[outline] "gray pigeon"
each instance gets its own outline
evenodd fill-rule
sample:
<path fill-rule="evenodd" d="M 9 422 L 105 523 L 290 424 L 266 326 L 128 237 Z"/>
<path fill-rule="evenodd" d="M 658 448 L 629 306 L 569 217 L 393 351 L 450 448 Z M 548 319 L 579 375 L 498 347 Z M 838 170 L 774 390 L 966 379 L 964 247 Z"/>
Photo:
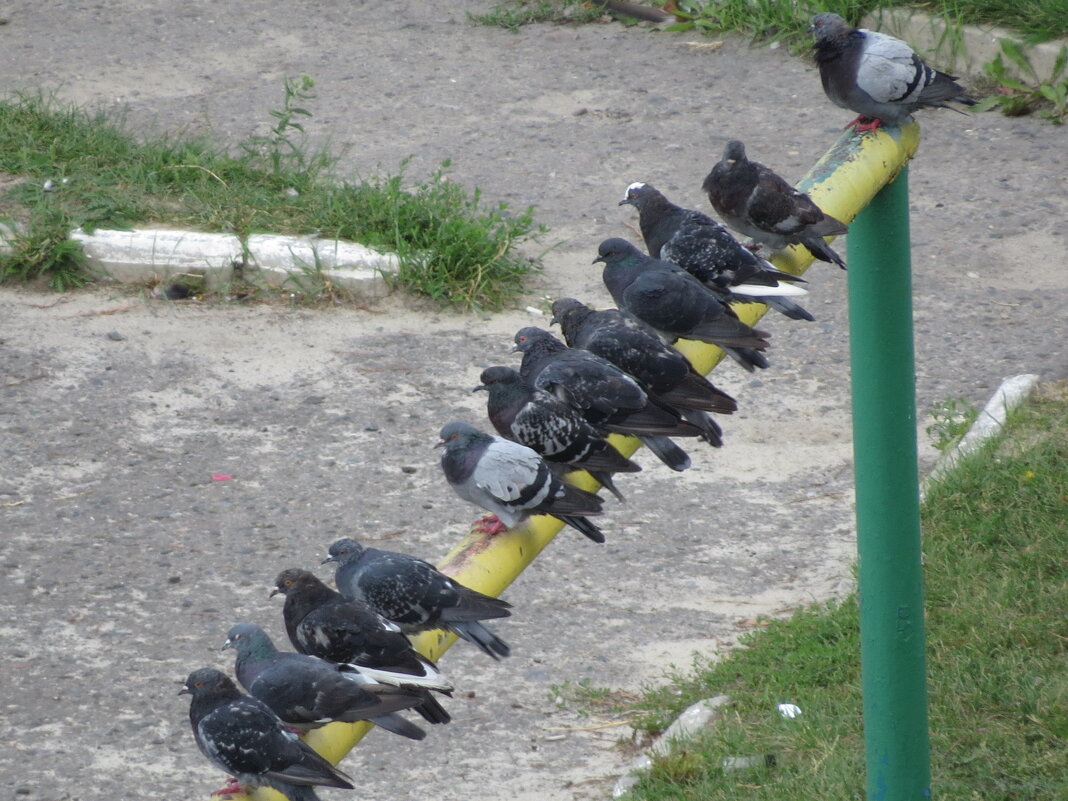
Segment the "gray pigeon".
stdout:
<path fill-rule="evenodd" d="M 638 472 L 642 468 L 619 453 L 573 406 L 545 391 L 528 385 L 517 371 L 509 367 L 497 366 L 485 369 L 480 376 L 481 383 L 473 389 L 488 392 L 487 411 L 490 421 L 501 436 L 529 447 L 551 463 L 586 471 L 622 502 L 623 497 L 615 486 L 612 476 L 613 472 Z"/>
<path fill-rule="evenodd" d="M 963 113 L 947 103 L 954 102 L 970 107 L 978 102 L 967 95 L 954 76 L 932 69 L 903 41 L 887 34 L 851 27 L 837 14 L 826 12 L 814 15 L 809 31 L 815 35 L 814 52 L 825 94 L 836 105 L 860 114 L 851 124 L 859 131 L 873 130 L 883 123 L 897 125 L 910 119 L 913 112 L 924 107 L 948 108 Z"/>
<path fill-rule="evenodd" d="M 691 466 L 690 456 L 671 440 L 671 436 L 706 436 L 714 446 L 720 433 L 714 429 L 706 431 L 682 419 L 681 413 L 647 394 L 635 379 L 608 361 L 585 350 L 570 348 L 542 328 L 526 327 L 516 333 L 514 350 L 524 353 L 519 373 L 526 382 L 551 393 L 580 411 L 587 420 L 597 428 L 638 437 L 655 456 L 671 469 L 682 472 Z"/>
<path fill-rule="evenodd" d="M 411 739 L 422 740 L 426 733 L 395 712 L 419 705 L 424 700 L 418 691 L 378 683 L 355 671 L 309 655 L 278 651 L 269 636 L 257 624 L 241 623 L 231 628 L 223 648 L 233 648 L 236 652 L 235 672 L 239 681 L 249 694 L 263 702 L 288 725 L 301 730 L 316 728 L 333 721 L 351 722 L 369 720 L 392 732 Z"/>
<path fill-rule="evenodd" d="M 684 418 L 703 429 L 711 425 L 704 412 L 732 413 L 738 409 L 736 401 L 697 372 L 683 354 L 666 344 L 655 334 L 629 315 L 616 309 L 594 310 L 572 298 L 561 298 L 552 303 L 552 321 L 559 324 L 569 346 L 587 350 L 605 359 L 635 378 L 649 391 L 665 402 L 679 409 Z"/>
<path fill-rule="evenodd" d="M 277 576 L 271 595 L 284 594 L 283 618 L 288 638 L 297 652 L 338 664 L 350 665 L 367 678 L 386 684 L 419 689 L 423 702 L 412 708 L 431 724 L 450 722 L 451 716 L 428 691 L 434 690 L 451 696 L 452 686 L 432 662 L 418 653 L 397 625 L 385 619 L 362 600 L 348 599 L 325 584 L 309 571 L 290 567 Z"/>
<path fill-rule="evenodd" d="M 757 367 L 765 368 L 769 364 L 760 352 L 768 347 L 767 333 L 750 327 L 738 319 L 731 306 L 676 264 L 646 256 L 630 243 L 620 238 L 612 238 L 601 242 L 595 262 L 603 262 L 603 281 L 619 308 L 650 326 L 669 342 L 681 337 L 717 345 L 750 373 Z"/>
<path fill-rule="evenodd" d="M 464 422 L 454 421 L 442 427 L 439 445 L 444 447 L 441 464 L 446 480 L 460 497 L 493 513 L 504 530 L 515 528 L 532 515 L 547 514 L 556 517 L 597 543 L 605 542 L 604 534 L 585 516 L 601 514 L 603 501 L 599 496 L 563 482 L 553 472 L 546 461 L 532 449 L 513 441 L 487 434 Z"/>
<path fill-rule="evenodd" d="M 723 157 L 704 179 L 703 188 L 716 212 L 733 229 L 774 250 L 795 244 L 802 244 L 815 258 L 836 264 L 844 270 L 846 265 L 839 255 L 826 244 L 823 238 L 847 233 L 846 224 L 824 213 L 807 195 L 793 188 L 780 176 L 759 162 L 750 161 L 746 156 L 744 144 L 737 140 L 730 140 L 725 147 Z"/>
<path fill-rule="evenodd" d="M 444 629 L 475 645 L 495 659 L 510 654 L 509 646 L 478 621 L 510 616 L 510 604 L 503 600 L 477 592 L 448 577 L 428 562 L 407 554 L 364 547 L 352 538 L 342 538 L 332 544 L 323 563 L 336 562 L 335 582 L 340 592 L 347 597 L 363 600 L 385 618 L 397 624 L 407 633 Z"/>
<path fill-rule="evenodd" d="M 202 668 L 189 674 L 179 694 L 191 694 L 189 717 L 194 737 L 199 749 L 213 764 L 234 777 L 231 783 L 217 794 L 233 794 L 260 787 L 272 787 L 291 801 L 319 801 L 314 785 L 354 790 L 351 778 L 334 767 L 291 731 L 267 705 L 257 699 L 241 693 L 229 677 L 214 668 Z"/>
<path fill-rule="evenodd" d="M 629 204 L 638 209 L 640 230 L 650 256 L 667 260 L 680 266 L 712 290 L 724 295 L 727 299 L 745 303 L 761 302 L 792 319 L 813 320 L 812 315 L 790 298 L 804 296 L 807 291 L 793 284 L 804 281 L 799 277 L 779 270 L 744 246 L 721 225 L 703 213 L 675 205 L 650 183 L 636 182 L 629 185 L 620 205 Z"/>

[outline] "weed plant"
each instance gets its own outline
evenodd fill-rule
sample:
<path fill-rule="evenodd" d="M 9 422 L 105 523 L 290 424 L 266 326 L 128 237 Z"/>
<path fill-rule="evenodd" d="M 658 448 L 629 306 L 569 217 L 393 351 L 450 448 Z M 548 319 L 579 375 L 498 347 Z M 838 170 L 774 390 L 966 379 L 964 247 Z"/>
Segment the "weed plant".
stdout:
<path fill-rule="evenodd" d="M 1054 801 L 1068 796 L 1068 564 L 1063 557 L 1068 525 L 1068 391 L 1063 383 L 1046 386 L 1040 397 L 1010 417 L 1004 436 L 967 458 L 929 490 L 922 512 L 927 616 L 927 648 L 931 734 L 932 789 L 936 798 Z M 648 691 L 636 706 L 643 728 L 659 732 L 684 708 L 700 699 L 721 694 L 732 696 L 732 704 L 710 732 L 657 761 L 628 798 L 685 801 L 849 801 L 863 797 L 864 777 L 857 602 L 853 597 L 800 611 L 789 620 L 773 620 L 718 663 L 697 662 L 693 671 L 675 675 L 671 686 Z M 725 770 L 725 758 L 756 756 L 754 768 Z M 803 712 L 795 719 L 784 718 L 775 707 L 780 702 L 796 703 Z"/>
<path fill-rule="evenodd" d="M 0 280 L 44 278 L 60 290 L 86 281 L 83 254 L 67 237 L 69 230 L 154 224 L 233 233 L 241 237 L 257 232 L 309 234 L 355 241 L 398 253 L 401 265 L 396 281 L 407 289 L 459 307 L 498 308 L 523 293 L 523 279 L 540 265 L 516 253 L 516 245 L 544 231 L 534 223 L 532 209 L 513 214 L 505 204 L 485 205 L 478 190 L 471 194 L 446 178 L 447 162 L 426 180 L 408 188 L 403 168 L 395 175 L 349 183 L 331 180 L 328 171 L 336 161 L 327 151 L 308 148 L 303 123 L 311 114 L 301 104 L 311 98 L 312 80 L 303 76 L 286 81 L 284 105 L 270 112 L 276 121 L 268 134 L 240 142 L 236 154 L 228 154 L 207 139 L 184 137 L 136 138 L 124 130 L 122 121 L 63 105 L 44 95 L 24 95 L 0 102 L 0 170 L 9 177 L 7 192 L 0 196 L 0 214 L 16 231 L 13 252 L 0 257 Z"/>

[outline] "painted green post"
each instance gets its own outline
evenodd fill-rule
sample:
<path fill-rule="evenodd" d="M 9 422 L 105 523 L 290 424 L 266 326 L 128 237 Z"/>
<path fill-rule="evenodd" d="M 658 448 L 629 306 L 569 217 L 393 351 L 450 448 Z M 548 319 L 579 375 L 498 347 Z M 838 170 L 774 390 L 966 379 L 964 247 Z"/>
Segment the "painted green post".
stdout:
<path fill-rule="evenodd" d="M 851 223 L 848 239 L 848 276 L 857 529 L 858 535 L 862 677 L 868 801 L 918 801 L 930 798 L 929 750 L 920 534 L 907 180 L 907 166 Z"/>

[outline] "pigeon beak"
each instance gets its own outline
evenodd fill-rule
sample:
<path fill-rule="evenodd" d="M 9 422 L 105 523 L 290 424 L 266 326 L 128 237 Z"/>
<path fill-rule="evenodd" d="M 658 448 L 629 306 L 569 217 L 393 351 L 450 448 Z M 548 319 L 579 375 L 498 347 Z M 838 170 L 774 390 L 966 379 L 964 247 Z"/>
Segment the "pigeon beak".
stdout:
<path fill-rule="evenodd" d="M 520 351 L 519 346 L 517 345 L 515 346 L 514 346 L 510 349 L 509 353 L 516 353 Z"/>
<path fill-rule="evenodd" d="M 630 203 L 630 199 L 625 197 L 624 199 L 620 200 L 618 204 L 616 205 L 620 206 L 625 205 Z"/>
<path fill-rule="evenodd" d="M 592 264 L 601 263 L 605 263 L 605 258 L 599 255 L 599 256 L 592 261 Z"/>
<path fill-rule="evenodd" d="M 182 686 L 177 695 L 179 696 L 187 694 L 191 694 L 192 692 L 188 685 L 183 683 Z"/>
<path fill-rule="evenodd" d="M 444 447 L 445 443 L 445 439 L 439 439 L 433 446 L 433 448 L 437 448 Z M 484 387 L 479 387 L 475 389 L 480 389 Z"/>
<path fill-rule="evenodd" d="M 336 561 L 335 557 L 331 555 L 327 555 L 319 564 L 322 565 L 332 562 Z"/>
<path fill-rule="evenodd" d="M 273 598 L 273 597 L 281 592 L 281 590 L 276 587 L 277 588 L 273 588 L 269 594 L 269 598 Z"/>
<path fill-rule="evenodd" d="M 472 388 L 470 392 L 483 391 L 489 391 L 489 386 L 480 384 Z M 438 444 L 444 444 L 442 442 Z"/>
<path fill-rule="evenodd" d="M 228 638 L 227 639 L 220 650 L 225 650 L 230 649 L 234 647 L 234 643 L 232 639 Z"/>

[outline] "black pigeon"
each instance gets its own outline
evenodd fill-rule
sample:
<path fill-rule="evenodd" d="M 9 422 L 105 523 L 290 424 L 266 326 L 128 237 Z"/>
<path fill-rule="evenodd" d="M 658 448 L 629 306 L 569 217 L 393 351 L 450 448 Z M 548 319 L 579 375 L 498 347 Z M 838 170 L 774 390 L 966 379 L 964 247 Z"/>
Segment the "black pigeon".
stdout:
<path fill-rule="evenodd" d="M 823 238 L 847 233 L 846 224 L 824 213 L 807 195 L 791 187 L 784 179 L 762 164 L 747 160 L 743 142 L 732 140 L 726 144 L 722 160 L 715 165 L 704 180 L 703 187 L 714 209 L 726 223 L 737 231 L 774 250 L 782 249 L 788 245 L 801 244 L 817 259 L 834 263 L 844 269 L 846 265 L 839 255 L 827 245 Z"/>
<path fill-rule="evenodd" d="M 760 352 L 766 348 L 768 334 L 743 323 L 727 303 L 687 272 L 673 263 L 647 256 L 630 243 L 620 238 L 612 238 L 601 242 L 595 263 L 604 262 L 603 281 L 619 308 L 647 324 L 669 340 L 681 337 L 718 345 L 739 364 L 751 372 L 757 367 L 765 368 L 769 364 Z"/>
<path fill-rule="evenodd" d="M 262 787 L 271 787 L 292 801 L 319 801 L 314 785 L 354 790 L 351 778 L 334 767 L 291 731 L 267 705 L 257 699 L 241 693 L 229 677 L 214 668 L 203 668 L 190 673 L 180 693 L 192 695 L 189 716 L 194 737 L 200 751 L 215 765 L 235 778 L 236 782 L 219 793 L 232 793 Z"/>
<path fill-rule="evenodd" d="M 474 389 L 488 391 L 487 410 L 490 421 L 500 435 L 530 448 L 550 462 L 585 470 L 621 501 L 623 497 L 612 480 L 612 472 L 640 472 L 640 466 L 623 456 L 573 407 L 548 392 L 529 386 L 515 369 L 503 366 L 489 367 L 480 374 L 480 385 Z"/>
<path fill-rule="evenodd" d="M 559 324 L 569 346 L 587 350 L 610 362 L 639 381 L 647 390 L 663 401 L 679 409 L 683 417 L 706 432 L 705 438 L 713 444 L 722 443 L 719 428 L 706 412 L 732 413 L 738 409 L 736 401 L 697 372 L 680 352 L 664 343 L 658 336 L 629 315 L 616 309 L 594 311 L 574 298 L 561 298 L 552 303 L 553 322 Z"/>
<path fill-rule="evenodd" d="M 524 353 L 519 372 L 525 381 L 554 395 L 576 408 L 594 425 L 609 431 L 636 436 L 667 466 L 677 471 L 685 470 L 692 464 L 689 455 L 671 440 L 669 436 L 701 436 L 702 430 L 683 420 L 679 412 L 649 397 L 636 380 L 609 362 L 587 351 L 569 348 L 545 330 L 527 326 L 516 333 L 514 350 Z"/>
<path fill-rule="evenodd" d="M 721 225 L 703 213 L 675 205 L 649 183 L 635 182 L 628 186 L 624 199 L 619 203 L 633 205 L 639 211 L 639 226 L 650 257 L 666 259 L 680 266 L 710 288 L 740 302 L 761 302 L 792 319 L 813 320 L 812 315 L 790 298 L 806 295 L 805 289 L 791 285 L 804 279 L 779 270 L 744 246 Z"/>
<path fill-rule="evenodd" d="M 231 628 L 223 648 L 233 648 L 236 652 L 235 672 L 239 681 L 249 694 L 263 702 L 288 725 L 301 730 L 310 730 L 334 721 L 353 722 L 366 719 L 392 732 L 418 741 L 425 737 L 425 732 L 395 712 L 419 705 L 424 700 L 418 691 L 378 683 L 352 670 L 309 655 L 278 651 L 269 636 L 257 624 L 241 623 Z"/>
<path fill-rule="evenodd" d="M 413 708 L 430 723 L 448 723 L 452 718 L 428 690 L 436 690 L 450 696 L 453 687 L 432 662 L 418 653 L 397 625 L 386 620 L 363 601 L 346 598 L 325 584 L 309 571 L 297 568 L 283 570 L 277 577 L 271 595 L 284 594 L 283 619 L 289 640 L 298 653 L 315 656 L 330 662 L 351 665 L 362 675 L 384 684 L 419 688 L 424 702 Z"/>
<path fill-rule="evenodd" d="M 837 14 L 825 12 L 814 16 L 809 30 L 815 35 L 814 52 L 825 94 L 837 106 L 854 111 L 860 115 L 852 124 L 858 131 L 873 130 L 883 123 L 896 125 L 908 121 L 916 110 L 927 107 L 947 108 L 963 113 L 947 103 L 954 102 L 971 107 L 978 102 L 967 95 L 955 77 L 931 68 L 903 41 L 887 34 L 851 27 Z"/>
<path fill-rule="evenodd" d="M 448 483 L 460 497 L 492 513 L 493 517 L 483 521 L 485 533 L 492 533 L 515 528 L 532 515 L 545 514 L 554 516 L 595 542 L 604 543 L 604 534 L 585 516 L 601 514 L 603 501 L 599 496 L 563 482 L 555 475 L 547 462 L 531 448 L 513 441 L 487 434 L 466 423 L 453 421 L 441 429 L 439 445 L 444 447 L 441 459 L 441 467 Z"/>
<path fill-rule="evenodd" d="M 445 629 L 474 644 L 495 659 L 510 654 L 509 646 L 478 621 L 510 616 L 510 603 L 466 587 L 445 575 L 429 563 L 407 554 L 364 547 L 352 538 L 342 538 L 332 544 L 323 563 L 336 562 L 335 584 L 345 597 L 363 600 L 384 617 L 400 626 L 407 633 Z"/>

